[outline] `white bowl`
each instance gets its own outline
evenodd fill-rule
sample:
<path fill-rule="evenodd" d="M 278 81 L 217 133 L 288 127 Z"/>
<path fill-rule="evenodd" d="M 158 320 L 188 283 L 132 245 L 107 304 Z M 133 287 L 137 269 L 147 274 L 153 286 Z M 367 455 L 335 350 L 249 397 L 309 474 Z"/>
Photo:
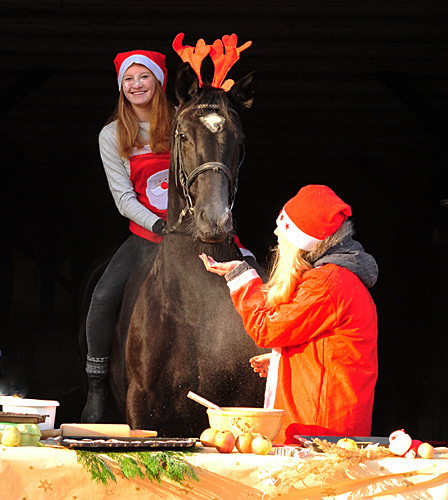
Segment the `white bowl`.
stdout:
<path fill-rule="evenodd" d="M 244 407 L 224 407 L 222 411 L 213 409 L 207 409 L 210 427 L 219 430 L 229 430 L 235 435 L 246 432 L 250 432 L 256 434 L 263 434 L 273 441 L 280 431 L 285 413 L 284 410 L 278 409 L 248 408 Z"/>
<path fill-rule="evenodd" d="M 59 406 L 59 401 L 20 398 L 9 396 L 0 396 L 0 405 L 2 405 L 4 412 L 39 415 L 47 415 L 45 422 L 38 424 L 40 429 L 54 429 L 55 416 L 56 412 L 56 407 Z"/>

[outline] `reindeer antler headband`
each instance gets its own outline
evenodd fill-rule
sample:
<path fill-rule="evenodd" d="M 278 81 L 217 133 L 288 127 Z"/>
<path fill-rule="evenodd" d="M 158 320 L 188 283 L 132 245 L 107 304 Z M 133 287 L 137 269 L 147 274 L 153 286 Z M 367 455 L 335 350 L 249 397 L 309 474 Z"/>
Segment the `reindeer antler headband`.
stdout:
<path fill-rule="evenodd" d="M 224 81 L 225 77 L 232 66 L 237 62 L 240 57 L 241 52 L 247 49 L 253 42 L 249 41 L 237 48 L 237 34 L 223 35 L 222 40 L 218 39 L 211 45 L 206 45 L 203 39 L 198 40 L 195 47 L 182 45 L 184 33 L 179 33 L 175 38 L 172 45 L 174 50 L 181 58 L 183 62 L 188 62 L 197 75 L 200 87 L 202 86 L 201 69 L 202 61 L 210 54 L 215 68 L 214 77 L 211 85 L 217 88 L 221 88 L 227 91 L 232 87 L 234 81 L 230 79 Z"/>

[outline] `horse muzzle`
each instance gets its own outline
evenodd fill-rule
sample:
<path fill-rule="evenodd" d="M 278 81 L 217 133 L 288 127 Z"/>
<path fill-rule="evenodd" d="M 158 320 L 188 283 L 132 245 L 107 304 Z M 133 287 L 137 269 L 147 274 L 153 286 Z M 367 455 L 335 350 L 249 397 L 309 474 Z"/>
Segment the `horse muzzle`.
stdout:
<path fill-rule="evenodd" d="M 213 210 L 218 208 L 212 204 L 205 208 L 195 207 L 195 221 L 196 237 L 206 243 L 220 243 L 226 239 L 233 226 L 232 212 L 227 206 L 220 210 Z"/>

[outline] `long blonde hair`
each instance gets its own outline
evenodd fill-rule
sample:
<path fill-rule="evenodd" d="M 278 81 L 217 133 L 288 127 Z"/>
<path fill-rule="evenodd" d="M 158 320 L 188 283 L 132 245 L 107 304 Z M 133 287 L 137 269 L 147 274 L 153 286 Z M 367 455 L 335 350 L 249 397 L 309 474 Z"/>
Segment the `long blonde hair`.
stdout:
<path fill-rule="evenodd" d="M 306 259 L 306 254 L 310 253 L 298 248 L 285 238 L 281 252 L 278 246 L 274 249 L 269 280 L 264 287 L 266 295 L 266 301 L 269 306 L 273 307 L 278 304 L 287 302 L 295 291 L 299 280 L 302 274 L 313 267 Z"/>
<path fill-rule="evenodd" d="M 152 152 L 156 154 L 165 152 L 169 150 L 170 137 L 174 112 L 174 107 L 168 100 L 159 81 L 155 78 L 156 83 L 154 95 L 149 104 L 149 113 L 150 131 L 149 144 Z M 141 149 L 147 142 L 142 136 L 139 130 L 138 121 L 131 104 L 125 96 L 122 89 L 121 89 L 117 107 L 107 123 L 117 120 L 117 135 L 118 149 L 121 157 L 129 158 L 132 152 L 133 148 Z"/>
<path fill-rule="evenodd" d="M 317 260 L 330 248 L 334 246 L 347 236 L 354 233 L 353 224 L 351 220 L 346 220 L 336 232 L 315 245 L 310 251 L 305 251 L 298 248 L 285 238 L 283 238 L 281 252 L 278 245 L 273 251 L 273 256 L 269 281 L 264 286 L 264 291 L 266 295 L 266 302 L 270 307 L 274 307 L 279 304 L 288 302 L 297 287 L 300 277 L 307 271 L 313 268 L 313 263 Z"/>

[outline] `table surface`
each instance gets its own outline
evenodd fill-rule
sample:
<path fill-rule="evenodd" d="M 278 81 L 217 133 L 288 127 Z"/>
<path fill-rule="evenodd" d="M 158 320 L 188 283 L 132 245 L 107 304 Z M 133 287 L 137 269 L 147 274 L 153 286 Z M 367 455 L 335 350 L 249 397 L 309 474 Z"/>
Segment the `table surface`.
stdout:
<path fill-rule="evenodd" d="M 60 500 L 123 499 L 130 500 L 157 499 L 166 500 L 184 498 L 201 500 L 240 499 L 248 500 L 287 499 L 362 499 L 371 498 L 388 499 L 397 498 L 434 500 L 448 498 L 448 448 L 437 448 L 435 457 L 431 460 L 390 457 L 354 465 L 346 464 L 329 479 L 311 473 L 304 477 L 303 470 L 320 471 L 328 459 L 327 455 L 312 453 L 302 457 L 290 457 L 271 454 L 264 456 L 234 452 L 227 454 L 218 454 L 214 449 L 198 446 L 199 451 L 185 458 L 199 476 L 199 482 L 189 478 L 181 484 L 163 480 L 160 485 L 147 479 L 127 479 L 118 471 L 115 482 L 111 481 L 107 486 L 92 481 L 90 475 L 77 461 L 75 450 L 48 446 L 25 446 L 13 448 L 0 445 L 0 477 L 9 479 L 1 481 L 0 500 Z M 51 440 L 40 442 L 50 444 Z"/>

